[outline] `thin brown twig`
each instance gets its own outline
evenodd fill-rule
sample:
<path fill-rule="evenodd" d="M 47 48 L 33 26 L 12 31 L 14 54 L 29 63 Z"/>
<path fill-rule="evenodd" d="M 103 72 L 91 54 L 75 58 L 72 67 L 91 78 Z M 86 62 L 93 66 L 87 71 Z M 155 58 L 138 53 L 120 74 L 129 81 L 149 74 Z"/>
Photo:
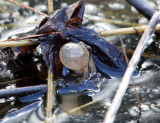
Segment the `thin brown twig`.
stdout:
<path fill-rule="evenodd" d="M 26 8 L 35 12 L 46 17 L 48 17 L 48 15 L 46 15 L 46 14 L 39 11 L 31 7 L 18 2 L 13 0 L 4 0 L 7 1 L 20 6 Z"/>
<path fill-rule="evenodd" d="M 137 100 L 139 107 L 140 113 L 142 111 L 141 104 L 138 93 L 136 89 L 135 82 L 132 76 L 131 79 L 133 83 L 133 85 L 137 99 Z"/>
<path fill-rule="evenodd" d="M 137 90 L 136 89 L 135 82 L 132 76 L 131 78 L 133 85 L 134 90 L 136 95 L 138 104 L 139 106 L 139 110 L 142 111 L 141 104 L 138 94 Z M 123 39 L 122 41 L 122 36 L 120 34 L 120 41 L 122 48 L 125 59 L 125 60 L 128 66 L 129 61 L 128 60 L 128 59 L 125 48 L 124 49 Z"/>
<path fill-rule="evenodd" d="M 25 39 L 34 38 L 47 35 L 49 34 L 38 34 L 36 35 L 32 35 L 26 36 L 15 38 L 5 40 L 1 41 L 0 42 L 10 41 L 21 40 Z"/>
<path fill-rule="evenodd" d="M 127 28 L 123 28 L 111 30 L 108 30 L 100 32 L 98 33 L 103 37 L 110 36 L 124 34 L 132 34 L 137 33 L 138 30 L 139 33 L 144 32 L 144 31 L 147 27 L 147 25 L 145 25 L 143 26 L 131 27 Z M 5 0 L 7 1 L 15 4 L 26 8 L 42 15 L 46 17 L 50 17 L 49 16 L 33 8 L 18 2 L 11 0 Z M 156 30 L 160 30 L 160 24 L 158 24 L 155 29 Z"/>
<path fill-rule="evenodd" d="M 10 39 L 1 41 L 0 40 L 0 44 L 1 42 L 10 41 L 20 40 L 32 38 L 36 38 L 42 36 L 53 34 L 62 33 L 60 32 L 51 32 L 53 33 L 40 34 L 32 35 L 26 36 L 15 38 Z"/>
<path fill-rule="evenodd" d="M 142 56 L 143 57 L 147 58 L 160 59 L 160 56 L 154 55 L 156 54 L 143 53 Z M 132 49 L 125 49 L 127 53 L 133 54 L 134 52 L 134 50 Z M 118 48 L 120 48 L 119 46 Z"/>

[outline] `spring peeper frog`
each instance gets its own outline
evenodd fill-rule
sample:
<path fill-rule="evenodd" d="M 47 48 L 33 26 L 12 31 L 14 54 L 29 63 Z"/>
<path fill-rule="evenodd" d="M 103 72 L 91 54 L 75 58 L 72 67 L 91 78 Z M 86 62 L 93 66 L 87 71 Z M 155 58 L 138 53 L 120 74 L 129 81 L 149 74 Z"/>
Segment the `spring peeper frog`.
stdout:
<path fill-rule="evenodd" d="M 87 79 L 88 78 L 90 73 L 92 73 L 96 72 L 96 67 L 94 63 L 93 59 L 91 55 L 91 47 L 82 42 L 76 43 L 71 42 L 64 44 L 61 48 L 59 54 L 60 60 L 64 66 L 71 70 L 72 70 L 78 75 L 83 76 L 84 79 Z"/>

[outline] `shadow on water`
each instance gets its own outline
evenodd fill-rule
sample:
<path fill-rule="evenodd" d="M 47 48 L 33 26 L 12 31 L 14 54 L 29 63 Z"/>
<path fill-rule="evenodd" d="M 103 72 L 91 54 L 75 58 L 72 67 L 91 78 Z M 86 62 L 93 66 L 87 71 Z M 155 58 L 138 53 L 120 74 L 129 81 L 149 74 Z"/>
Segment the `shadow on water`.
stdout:
<path fill-rule="evenodd" d="M 106 111 L 112 100 L 121 79 L 114 78 L 109 80 L 98 74 L 93 77 L 94 84 L 84 89 L 84 85 L 91 85 L 89 81 L 82 83 L 77 86 L 74 82 L 71 84 L 63 83 L 63 79 L 56 80 L 59 85 L 56 85 L 58 89 L 56 97 L 58 103 L 58 107 L 55 112 L 56 117 L 56 122 L 67 123 L 87 123 L 102 122 Z M 150 46 L 145 51 L 148 55 L 153 54 L 157 56 L 157 58 L 142 57 L 138 66 L 139 76 L 135 77 L 136 86 L 142 105 L 142 113 L 139 121 L 142 123 L 156 123 L 160 122 L 159 114 L 160 116 L 160 84 L 159 86 L 160 78 L 160 60 L 158 56 L 160 52 L 159 48 L 160 44 L 153 37 Z M 23 57 L 18 60 L 14 60 L 13 52 L 6 48 L 0 48 L 0 89 L 8 89 L 33 85 L 46 84 L 47 70 L 43 60 L 40 48 L 32 54 L 29 52 Z M 5 98 L 0 98 L 0 122 L 10 123 L 25 122 L 40 122 L 44 120 L 45 93 L 45 91 L 40 91 L 40 92 L 29 95 Z M 0 6 L 3 5 L 9 8 L 8 10 L 4 9 L 3 13 L 0 13 L 0 35 L 2 40 L 31 34 L 36 25 L 42 20 L 42 17 L 27 10 L 8 3 L 0 1 Z M 85 14 L 125 21 L 141 23 L 147 23 L 147 20 L 134 9 L 124 1 L 115 0 L 114 2 L 111 0 L 98 2 L 95 0 L 88 0 L 86 3 L 86 7 Z M 131 83 L 125 95 L 120 109 L 116 118 L 116 123 L 133 122 L 137 122 L 139 115 L 139 110 L 137 105 L 137 101 L 134 90 Z M 86 18 L 84 18 L 84 25 L 97 31 L 100 31 L 108 29 L 119 28 L 118 26 L 107 23 L 90 21 Z M 123 37 L 124 42 L 126 49 L 133 49 L 135 48 L 140 37 L 136 35 L 128 35 Z M 23 2 L 43 12 L 47 12 L 46 2 L 42 1 L 37 3 L 36 0 L 30 1 L 23 0 Z M 54 3 L 56 9 L 63 7 L 74 2 L 73 0 L 66 2 L 59 0 Z M 119 40 L 118 36 L 105 37 L 110 42 L 111 42 L 117 46 L 120 46 Z M 91 102 L 95 102 L 87 106 L 69 114 L 61 115 L 65 112 L 68 112 L 79 106 L 83 105 Z M 153 1 L 148 1 L 153 8 L 156 8 L 158 0 L 151 0 Z M 14 9 L 12 16 L 11 17 L 8 13 Z M 10 69 L 5 69 L 7 65 Z M 127 54 L 131 57 L 130 53 Z"/>

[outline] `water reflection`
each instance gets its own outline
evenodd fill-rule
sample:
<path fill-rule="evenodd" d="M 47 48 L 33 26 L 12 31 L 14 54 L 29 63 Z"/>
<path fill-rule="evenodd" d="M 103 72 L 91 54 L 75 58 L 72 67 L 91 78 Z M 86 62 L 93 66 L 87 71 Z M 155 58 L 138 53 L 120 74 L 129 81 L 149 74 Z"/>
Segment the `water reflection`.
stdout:
<path fill-rule="evenodd" d="M 81 93 L 76 93 L 66 94 L 68 93 L 64 94 L 57 94 L 56 96 L 59 107 L 60 105 L 61 110 L 67 113 L 68 112 L 76 108 L 92 101 L 92 97 L 87 95 L 87 94 L 83 92 Z M 75 115 L 82 115 L 88 112 L 89 106 L 88 107 L 80 109 L 72 113 L 70 113 L 68 114 Z"/>
<path fill-rule="evenodd" d="M 13 113 L 6 114 L 6 115 L 1 121 L 1 122 L 6 123 L 13 123 L 22 122 L 26 121 L 27 123 L 30 119 L 31 118 L 35 118 L 31 120 L 33 121 L 31 122 L 35 121 L 38 122 L 36 121 L 40 121 L 40 118 L 43 117 L 43 121 L 44 119 L 43 115 L 42 117 L 41 115 L 43 114 L 42 111 L 40 113 L 39 109 L 40 111 L 39 107 L 41 103 L 42 102 L 36 102 L 32 103 L 23 107 L 19 109 L 17 109 L 14 111 L 11 112 Z M 35 116 L 33 112 L 38 112 L 36 114 Z M 33 113 L 33 116 L 32 114 Z M 42 119 L 41 120 L 42 122 Z"/>

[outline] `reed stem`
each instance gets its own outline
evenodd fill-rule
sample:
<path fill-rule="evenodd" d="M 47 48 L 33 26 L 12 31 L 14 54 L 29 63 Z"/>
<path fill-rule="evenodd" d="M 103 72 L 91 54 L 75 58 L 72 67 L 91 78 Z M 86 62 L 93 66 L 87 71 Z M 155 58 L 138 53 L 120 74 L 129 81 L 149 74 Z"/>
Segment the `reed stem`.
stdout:
<path fill-rule="evenodd" d="M 52 123 L 52 122 L 48 120 L 52 117 L 52 113 L 53 105 L 55 105 L 55 99 L 56 101 L 55 96 L 55 92 L 54 79 L 54 75 L 52 71 L 51 73 L 51 71 L 48 67 L 48 75 L 47 90 L 47 94 L 46 109 L 46 123 Z M 47 0 L 48 2 L 48 13 L 49 15 L 52 11 L 53 13 L 53 0 Z"/>
<path fill-rule="evenodd" d="M 10 47 L 23 46 L 33 45 L 37 45 L 38 43 L 39 42 L 35 42 L 27 40 L 21 40 L 17 41 L 10 41 L 0 42 L 0 47 Z"/>
<path fill-rule="evenodd" d="M 48 13 L 49 15 L 52 11 L 53 13 L 53 0 L 48 0 Z"/>
<path fill-rule="evenodd" d="M 48 119 L 52 117 L 52 109 L 54 104 L 55 106 L 55 92 L 54 81 L 54 77 L 52 72 L 48 69 L 48 75 L 47 90 L 47 94 L 46 109 L 46 118 Z"/>
<path fill-rule="evenodd" d="M 128 66 L 124 75 L 118 89 L 110 107 L 107 113 L 106 114 L 104 121 L 104 123 L 113 123 L 115 119 L 117 113 L 119 109 L 123 98 L 130 82 L 133 72 L 134 72 L 137 65 L 144 50 L 144 49 L 146 46 L 159 20 L 160 14 L 160 7 L 159 5 L 158 9 L 157 9 L 149 22 L 147 27 L 140 40 L 132 57 L 130 61 L 129 62 Z"/>

